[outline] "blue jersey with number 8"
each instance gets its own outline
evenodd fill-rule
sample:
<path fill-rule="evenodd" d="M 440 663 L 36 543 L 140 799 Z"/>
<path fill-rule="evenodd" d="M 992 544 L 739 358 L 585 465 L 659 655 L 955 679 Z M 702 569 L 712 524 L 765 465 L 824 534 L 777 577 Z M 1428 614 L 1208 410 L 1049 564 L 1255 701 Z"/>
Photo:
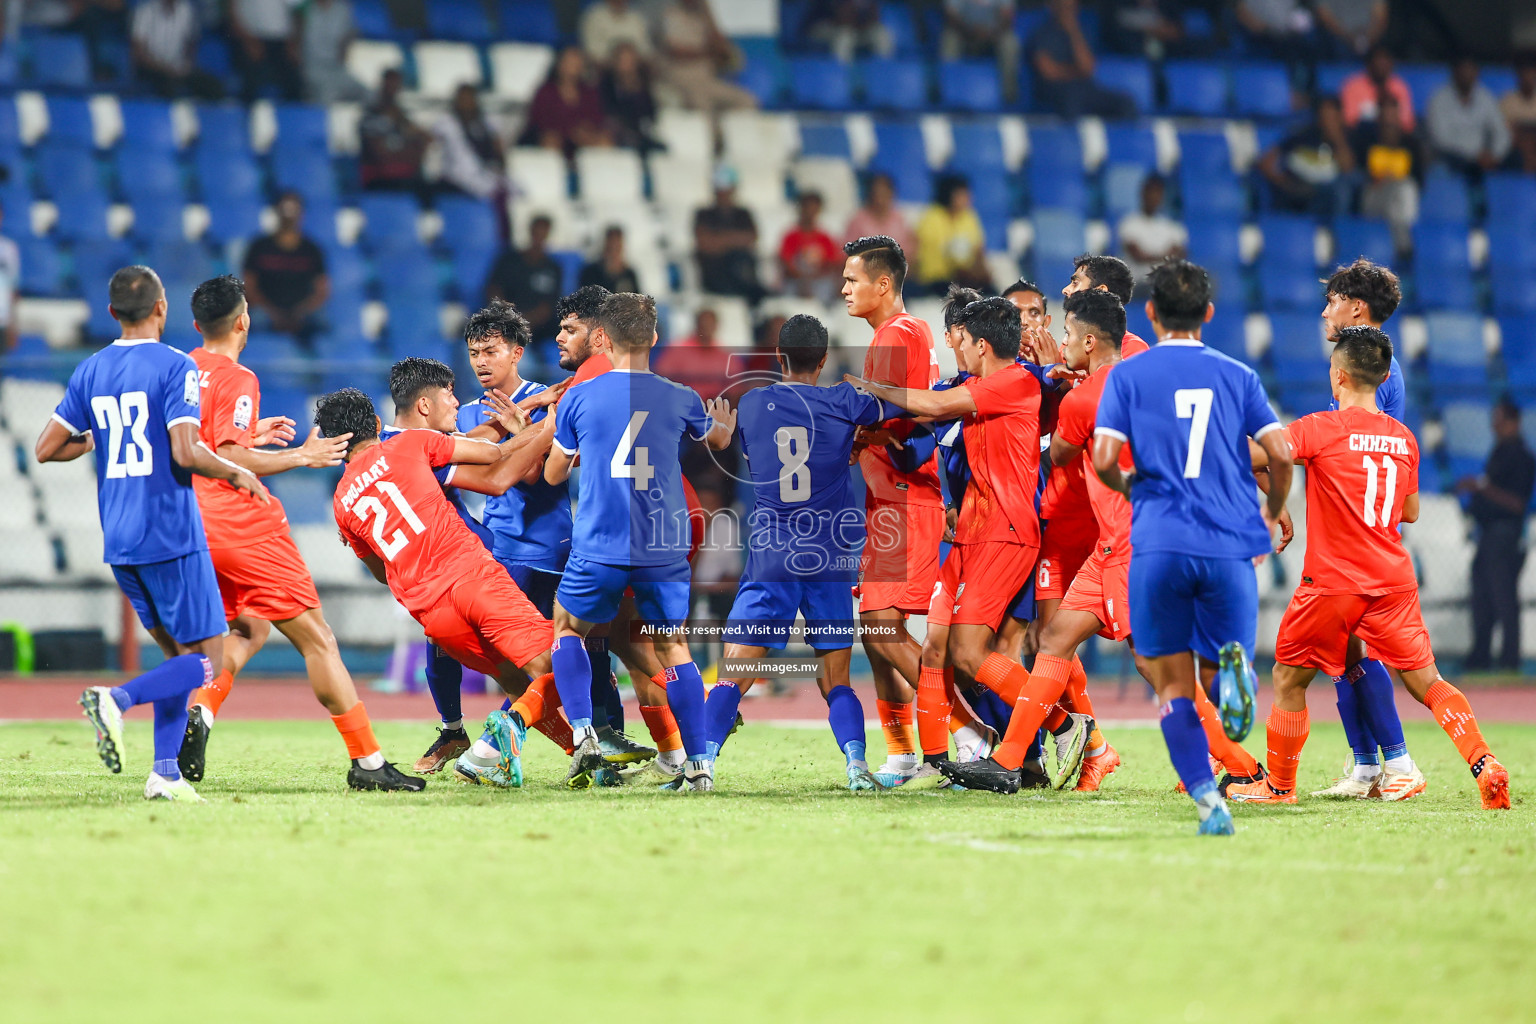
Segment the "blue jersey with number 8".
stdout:
<path fill-rule="evenodd" d="M 554 444 L 566 453 L 581 455 L 571 551 L 573 555 L 608 566 L 658 566 L 687 561 L 691 536 L 678 452 L 684 434 L 701 440 L 713 423 L 696 391 L 649 372 L 615 369 L 571 388 L 558 405 Z"/>
<path fill-rule="evenodd" d="M 104 560 L 112 565 L 138 565 L 171 560 L 208 548 L 190 473 L 174 463 L 168 429 L 181 422 L 200 427 L 198 370 L 194 361 L 184 352 L 151 339 L 119 340 L 78 365 L 52 418 L 74 434 L 92 433 L 98 484 L 98 508 L 104 536 Z"/>
<path fill-rule="evenodd" d="M 1270 540 L 1262 519 L 1248 441 L 1280 426 L 1256 373 L 1247 366 L 1194 340 L 1172 339 L 1112 368 L 1097 410 L 1095 434 L 1116 437 L 1130 444 L 1136 466 L 1131 485 L 1133 520 L 1131 541 L 1133 553 L 1170 552 L 1203 557 L 1249 558 L 1270 552 Z"/>

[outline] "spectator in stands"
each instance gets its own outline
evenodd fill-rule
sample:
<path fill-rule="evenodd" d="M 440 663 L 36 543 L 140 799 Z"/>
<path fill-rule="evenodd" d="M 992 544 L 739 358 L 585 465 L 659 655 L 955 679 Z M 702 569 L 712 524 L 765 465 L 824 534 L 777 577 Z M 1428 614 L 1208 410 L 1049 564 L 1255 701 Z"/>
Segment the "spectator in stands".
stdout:
<path fill-rule="evenodd" d="M 910 259 L 916 256 L 916 237 L 905 217 L 897 207 L 894 181 L 890 175 L 883 172 L 876 172 L 869 178 L 864 205 L 852 216 L 844 232 L 846 241 L 883 235 L 894 239 Z"/>
<path fill-rule="evenodd" d="M 1511 134 L 1492 92 L 1480 82 L 1478 64 L 1470 58 L 1463 57 L 1453 64 L 1451 80 L 1439 88 L 1430 99 L 1425 115 L 1428 140 L 1436 158 L 1463 175 L 1476 179 L 1503 163 L 1511 149 Z"/>
<path fill-rule="evenodd" d="M 310 0 L 303 9 L 301 28 L 301 57 L 308 100 L 325 105 L 334 102 L 361 102 L 367 98 L 367 89 L 346 70 L 345 60 L 347 49 L 357 32 L 351 0 Z"/>
<path fill-rule="evenodd" d="M 1188 233 L 1184 224 L 1167 216 L 1163 211 L 1167 184 L 1159 174 L 1149 174 L 1141 185 L 1139 211 L 1123 216 L 1117 227 L 1117 233 L 1125 259 L 1138 281 L 1147 274 L 1152 266 L 1167 258 L 1184 258 L 1188 241 Z"/>
<path fill-rule="evenodd" d="M 1272 188 L 1276 205 L 1282 209 L 1328 217 L 1349 212 L 1351 196 L 1351 176 L 1356 167 L 1354 149 L 1344 126 L 1338 100 L 1325 96 L 1315 100 L 1312 121 L 1285 137 L 1263 155 L 1259 163 L 1259 171 Z"/>
<path fill-rule="evenodd" d="M 524 142 L 562 151 L 572 157 L 576 148 L 586 146 L 612 146 L 613 140 L 600 92 L 588 79 L 586 59 L 581 49 L 573 46 L 564 48 L 552 66 L 548 77 L 535 94 L 530 104 Z"/>
<path fill-rule="evenodd" d="M 1181 18 L 1182 11 L 1175 0 L 1131 0 L 1114 6 L 1106 28 L 1106 35 L 1110 48 L 1122 53 L 1141 55 L 1155 61 L 1176 55 L 1191 55 L 1192 48 L 1188 43 Z"/>
<path fill-rule="evenodd" d="M 626 42 L 616 46 L 610 65 L 602 76 L 600 88 L 602 101 L 609 117 L 615 144 L 645 153 L 660 147 L 654 137 L 656 106 L 650 83 L 649 72 L 633 45 Z"/>
<path fill-rule="evenodd" d="M 246 102 L 254 101 L 267 88 L 274 89 L 283 100 L 295 101 L 300 98 L 299 40 L 292 5 L 286 0 L 229 0 L 228 28 L 236 44 L 235 59 L 242 78 L 242 95 Z"/>
<path fill-rule="evenodd" d="M 741 296 L 754 305 L 766 295 L 758 277 L 756 250 L 758 235 L 755 221 L 750 211 L 736 203 L 735 198 L 738 176 L 734 168 L 721 165 L 714 174 L 714 202 L 696 212 L 693 228 L 702 289 L 710 293 Z"/>
<path fill-rule="evenodd" d="M 1515 87 L 1503 96 L 1499 103 L 1512 137 L 1513 153 L 1512 163 L 1514 168 L 1525 173 L 1536 173 L 1536 52 L 1526 51 L 1518 55 L 1515 62 L 1517 78 Z"/>
<path fill-rule="evenodd" d="M 670 342 L 655 358 L 655 373 L 693 388 L 706 400 L 718 397 L 726 388 L 730 372 L 730 352 L 718 342 L 718 314 L 706 305 L 696 312 L 693 335 Z"/>
<path fill-rule="evenodd" d="M 1388 26 L 1390 9 L 1386 0 L 1314 0 L 1313 5 L 1318 24 L 1326 34 L 1325 39 L 1330 43 L 1335 55 L 1341 58 L 1346 57 L 1362 56 L 1380 41 Z"/>
<path fill-rule="evenodd" d="M 1363 183 L 1360 192 L 1360 211 L 1363 216 L 1385 219 L 1392 228 L 1396 246 L 1404 251 L 1411 246 L 1411 230 L 1418 217 L 1419 201 L 1419 183 L 1423 176 L 1424 162 L 1421 146 L 1413 134 L 1404 130 L 1396 110 L 1397 99 L 1390 93 L 1384 92 L 1379 101 L 1380 118 L 1374 122 L 1363 123 L 1354 133 L 1355 159 L 1363 174 Z"/>
<path fill-rule="evenodd" d="M 19 3 L 9 0 L 5 19 L 8 25 L 17 21 L 27 26 L 81 34 L 87 43 L 95 77 L 111 78 L 114 74 L 103 54 L 103 43 L 118 43 L 127 33 L 127 3 L 123 0 L 23 0 Z M 19 18 L 9 16 L 19 14 Z"/>
<path fill-rule="evenodd" d="M 242 274 L 255 330 L 270 330 L 290 334 L 308 346 L 315 335 L 326 328 L 320 313 L 331 293 L 323 251 L 302 230 L 304 208 L 302 200 L 296 193 L 288 192 L 280 196 L 275 206 L 279 221 L 277 229 L 273 234 L 255 239 L 246 252 Z"/>
<path fill-rule="evenodd" d="M 625 239 L 623 227 L 611 225 L 605 230 L 602 250 L 598 259 L 588 263 L 581 270 L 578 283 L 581 287 L 594 283 L 614 293 L 641 291 L 636 273 L 627 262 L 625 251 Z"/>
<path fill-rule="evenodd" d="M 679 94 L 685 106 L 715 115 L 726 110 L 754 109 L 758 103 L 751 92 L 724 79 L 722 75 L 739 68 L 743 62 L 741 51 L 717 26 L 707 0 L 672 0 L 661 10 L 659 31 L 662 59 L 659 69 L 664 81 Z"/>
<path fill-rule="evenodd" d="M 197 15 L 192 0 L 147 0 L 134 9 L 130 32 L 132 61 L 137 78 L 164 98 L 192 97 L 209 100 L 221 99 L 225 90 L 218 78 L 197 68 L 195 60 L 200 32 Z"/>
<path fill-rule="evenodd" d="M 1014 25 L 1015 5 L 1013 0 L 943 0 L 944 25 L 940 39 L 940 55 L 942 60 L 949 61 L 969 57 L 992 56 L 996 59 L 1002 95 L 1008 103 L 1016 101 L 1019 69 L 1020 45 Z"/>
<path fill-rule="evenodd" d="M 824 304 L 829 303 L 841 287 L 841 277 L 844 260 L 842 249 L 818 223 L 824 206 L 822 196 L 814 191 L 806 189 L 797 196 L 797 222 L 784 233 L 779 250 L 779 263 L 786 291 L 801 297 L 813 298 Z"/>
<path fill-rule="evenodd" d="M 486 302 L 501 298 L 515 305 L 529 323 L 534 342 L 551 341 L 559 329 L 554 306 L 562 293 L 563 273 L 561 265 L 548 252 L 548 243 L 552 229 L 552 221 L 546 214 L 533 217 L 529 224 L 529 246 L 520 252 L 510 245 L 503 250 L 493 265 L 485 285 Z"/>
<path fill-rule="evenodd" d="M 478 92 L 474 86 L 466 83 L 457 87 L 451 107 L 435 125 L 434 133 L 442 159 L 441 181 L 446 185 L 468 195 L 485 200 L 504 200 L 506 193 L 505 158 L 501 141 L 489 123 L 480 105 Z"/>
<path fill-rule="evenodd" d="M 422 183 L 422 162 L 432 137 L 412 121 L 400 104 L 399 97 L 404 88 L 404 77 L 398 69 L 392 68 L 383 73 L 378 96 L 365 113 L 360 123 L 361 151 L 359 165 L 361 185 L 366 189 L 385 190 L 420 190 Z"/>
<path fill-rule="evenodd" d="M 629 43 L 643 59 L 649 60 L 652 55 L 650 24 L 645 16 L 634 8 L 628 0 L 600 0 L 588 6 L 582 16 L 580 26 L 581 48 L 596 67 L 602 67 L 608 64 L 615 50 L 620 44 Z"/>
<path fill-rule="evenodd" d="M 1313 22 L 1312 12 L 1299 0 L 1240 0 L 1236 9 L 1236 18 L 1253 50 L 1289 64 L 1308 63 L 1315 56 L 1311 53 Z"/>
<path fill-rule="evenodd" d="M 972 204 L 969 186 L 965 179 L 956 175 L 944 175 L 936 184 L 934 202 L 925 210 L 916 227 L 917 244 L 915 281 L 919 288 L 931 294 L 942 296 L 952 282 L 987 293 L 992 286 L 985 260 L 985 236 L 981 222 Z"/>
<path fill-rule="evenodd" d="M 888 28 L 880 21 L 880 5 L 878 0 L 814 0 L 807 8 L 801 27 L 803 35 L 829 48 L 838 59 L 847 62 L 858 56 L 890 57 L 895 49 L 894 39 Z"/>
<path fill-rule="evenodd" d="M 7 351 L 15 348 L 18 337 L 18 320 L 17 316 L 21 265 L 19 249 L 15 241 L 9 237 L 0 234 L 0 351 Z M 5 209 L 0 205 L 0 228 L 3 228 Z"/>
<path fill-rule="evenodd" d="M 1126 94 L 1103 86 L 1093 79 L 1095 60 L 1079 21 L 1077 0 L 1051 0 L 1051 15 L 1032 36 L 1029 42 L 1029 60 L 1036 85 L 1036 95 L 1043 105 L 1066 117 L 1096 116 L 1118 119 L 1135 117 L 1136 102 Z"/>
<path fill-rule="evenodd" d="M 1412 96 L 1406 81 L 1395 72 L 1395 64 L 1392 54 L 1383 46 L 1377 43 L 1367 54 L 1365 68 L 1346 79 L 1341 87 L 1340 98 L 1345 125 L 1352 129 L 1362 122 L 1375 121 L 1378 117 L 1378 100 L 1381 93 L 1388 92 L 1396 99 L 1403 130 L 1410 133 L 1415 129 L 1415 122 Z"/>
<path fill-rule="evenodd" d="M 1536 484 L 1536 459 L 1525 442 L 1520 427 L 1521 409 L 1505 394 L 1492 410 L 1492 424 L 1496 442 L 1481 477 L 1464 479 L 1457 484 L 1458 492 L 1470 495 L 1469 513 L 1477 526 L 1477 545 L 1472 567 L 1471 594 L 1473 645 L 1465 666 L 1469 670 L 1493 669 L 1492 635 L 1496 626 L 1502 629 L 1502 650 L 1496 666 L 1509 671 L 1519 671 L 1521 660 L 1521 614 L 1518 583 L 1526 555 L 1523 539 L 1526 516 Z"/>

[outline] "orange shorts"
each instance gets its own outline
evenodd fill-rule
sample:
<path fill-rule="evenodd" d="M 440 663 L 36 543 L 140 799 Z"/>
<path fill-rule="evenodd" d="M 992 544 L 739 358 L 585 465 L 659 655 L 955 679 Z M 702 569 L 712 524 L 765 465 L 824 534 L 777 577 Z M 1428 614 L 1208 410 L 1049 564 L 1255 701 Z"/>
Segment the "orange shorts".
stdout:
<path fill-rule="evenodd" d="M 928 611 L 928 626 L 943 628 L 955 624 L 981 624 L 997 631 L 1019 591 L 1028 583 L 1038 551 L 1034 546 L 1003 542 L 981 542 L 952 545 L 932 594 Z"/>
<path fill-rule="evenodd" d="M 1435 661 L 1416 589 L 1376 596 L 1327 595 L 1298 591 L 1293 597 L 1281 621 L 1276 642 L 1275 660 L 1284 665 L 1315 668 L 1332 676 L 1344 674 L 1348 641 L 1352 634 L 1364 641 L 1372 654 L 1387 665 L 1402 671 L 1423 668 Z"/>
<path fill-rule="evenodd" d="M 945 509 L 937 506 L 884 505 L 868 515 L 866 544 L 860 561 L 860 580 L 854 592 L 860 603 L 860 612 L 892 608 L 911 614 L 922 614 L 928 610 L 935 582 L 939 575 L 939 549 L 944 533 Z"/>
<path fill-rule="evenodd" d="M 1098 635 L 1106 639 L 1117 641 L 1126 639 L 1131 634 L 1128 610 L 1128 556 L 1109 563 L 1101 553 L 1097 552 L 1081 566 L 1061 601 L 1060 610 L 1084 611 L 1093 615 L 1104 625 Z"/>
<path fill-rule="evenodd" d="M 417 617 L 428 637 L 463 666 L 494 677 L 504 663 L 522 666 L 551 649 L 553 637 L 552 621 L 543 618 L 502 567 L 491 561 L 481 574 L 457 582 L 446 599 Z"/>
<path fill-rule="evenodd" d="M 308 609 L 320 607 L 320 600 L 311 576 L 289 532 L 286 530 L 238 547 L 209 548 L 223 602 L 226 621 L 245 616 L 272 622 L 281 622 L 295 617 Z"/>
<path fill-rule="evenodd" d="M 1093 554 L 1096 547 L 1099 531 L 1097 521 L 1090 515 L 1086 520 L 1076 519 L 1055 520 L 1044 524 L 1040 554 L 1035 576 L 1035 601 L 1063 598 L 1080 569 Z"/>

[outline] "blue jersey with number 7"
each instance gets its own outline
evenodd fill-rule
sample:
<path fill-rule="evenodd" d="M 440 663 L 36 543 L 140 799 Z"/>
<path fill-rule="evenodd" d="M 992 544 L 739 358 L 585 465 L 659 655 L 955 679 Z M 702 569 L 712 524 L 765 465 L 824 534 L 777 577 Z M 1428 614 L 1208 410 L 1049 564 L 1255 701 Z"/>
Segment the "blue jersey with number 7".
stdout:
<path fill-rule="evenodd" d="M 52 417 L 73 434 L 92 433 L 98 484 L 98 508 L 104 536 L 104 561 L 114 565 L 139 565 L 171 560 L 208 548 L 190 473 L 172 460 L 169 427 L 184 422 L 200 427 L 198 370 L 191 356 L 153 339 L 119 340 L 84 361 L 75 370 Z"/>
<path fill-rule="evenodd" d="M 690 549 L 690 529 L 678 453 L 684 435 L 702 440 L 713 422 L 696 391 L 649 372 L 614 369 L 572 388 L 558 405 L 554 444 L 568 455 L 580 454 L 571 555 L 608 566 L 659 566 L 685 562 Z"/>
<path fill-rule="evenodd" d="M 1270 540 L 1262 519 L 1248 441 L 1280 427 L 1257 374 L 1247 366 L 1194 340 L 1170 339 L 1115 367 L 1108 375 L 1096 415 L 1095 433 L 1118 438 L 1130 444 L 1136 466 L 1131 485 L 1133 520 L 1131 542 L 1134 553 L 1171 552 L 1204 557 L 1252 558 L 1270 551 Z"/>

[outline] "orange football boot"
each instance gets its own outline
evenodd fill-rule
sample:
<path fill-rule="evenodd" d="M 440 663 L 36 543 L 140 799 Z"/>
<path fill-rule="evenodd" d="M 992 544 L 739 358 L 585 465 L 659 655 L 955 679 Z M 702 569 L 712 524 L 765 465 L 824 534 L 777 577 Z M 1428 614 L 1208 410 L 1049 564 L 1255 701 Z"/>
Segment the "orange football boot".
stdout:
<path fill-rule="evenodd" d="M 1472 767 L 1480 792 L 1483 809 L 1509 809 L 1511 805 L 1509 790 L 1509 776 L 1507 770 L 1490 754 L 1479 760 L 1478 765 Z"/>
<path fill-rule="evenodd" d="M 1106 743 L 1106 750 L 1101 754 L 1083 759 L 1078 781 L 1074 792 L 1097 792 L 1104 780 L 1120 766 L 1121 759 L 1114 747 Z"/>

